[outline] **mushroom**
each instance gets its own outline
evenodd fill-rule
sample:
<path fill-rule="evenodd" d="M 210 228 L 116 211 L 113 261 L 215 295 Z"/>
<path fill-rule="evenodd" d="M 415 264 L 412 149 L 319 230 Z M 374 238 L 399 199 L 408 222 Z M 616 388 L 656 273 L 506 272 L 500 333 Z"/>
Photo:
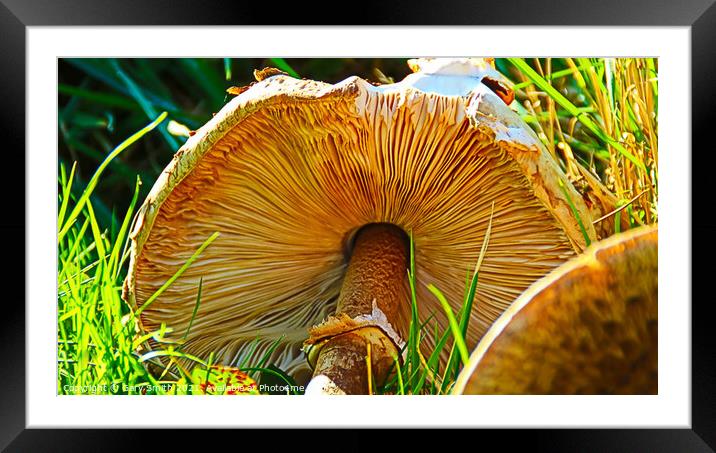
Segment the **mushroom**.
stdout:
<path fill-rule="evenodd" d="M 131 236 L 131 259 L 124 294 L 131 306 L 140 307 L 176 272 L 210 235 L 217 231 L 221 234 L 184 273 L 141 313 L 140 325 L 150 333 L 164 324 L 174 330 L 167 338 L 179 339 L 191 322 L 199 283 L 203 279 L 201 303 L 182 349 L 203 358 L 213 351 L 218 362 L 231 366 L 250 353 L 261 354 L 280 339 L 270 361 L 305 383 L 312 373 L 302 348 L 308 349 L 316 376 L 306 392 L 367 393 L 367 353 L 370 346 L 371 372 L 379 385 L 404 344 L 409 327 L 410 299 L 407 284 L 408 236 L 413 237 L 420 317 L 432 315 L 441 326 L 447 326 L 447 317 L 426 285 L 436 284 L 456 310 L 462 299 L 466 274 L 475 264 L 490 220 L 493 227 L 467 334 L 467 345 L 474 346 L 491 324 L 523 290 L 596 239 L 588 208 L 533 132 L 502 100 L 511 101 L 508 83 L 493 67 L 492 59 L 419 59 L 408 62 L 415 72 L 399 83 L 375 86 L 355 76 L 334 85 L 292 78 L 278 71 L 256 72 L 258 81 L 233 99 L 185 143 L 158 179 L 139 212 Z M 427 337 L 423 346 L 431 347 L 436 339 Z"/>
<path fill-rule="evenodd" d="M 593 245 L 582 255 L 566 263 L 533 285 L 502 314 L 478 344 L 456 382 L 454 392 L 470 394 L 656 394 L 658 386 L 657 365 L 658 231 L 655 225 L 618 234 Z"/>

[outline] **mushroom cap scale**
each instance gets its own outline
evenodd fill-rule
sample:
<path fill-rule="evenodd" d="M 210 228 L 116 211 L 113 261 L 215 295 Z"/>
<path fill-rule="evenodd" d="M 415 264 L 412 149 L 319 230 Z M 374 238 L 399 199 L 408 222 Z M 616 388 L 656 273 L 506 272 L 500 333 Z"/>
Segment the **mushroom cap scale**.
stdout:
<path fill-rule="evenodd" d="M 423 82 L 422 91 L 408 85 L 375 87 L 355 76 L 335 85 L 275 75 L 259 82 L 232 100 L 181 148 L 159 178 L 139 212 L 131 236 L 130 272 L 125 283 L 125 299 L 138 308 L 217 230 L 221 234 L 183 274 L 141 314 L 141 325 L 148 332 L 164 323 L 174 329 L 173 338 L 181 337 L 188 327 L 195 306 L 199 280 L 203 278 L 202 301 L 183 350 L 201 357 L 215 351 L 218 361 L 235 365 L 259 337 L 255 352 L 259 357 L 278 337 L 283 339 L 270 360 L 294 375 L 309 371 L 300 349 L 310 327 L 333 313 L 346 266 L 346 245 L 357 230 L 368 223 L 393 223 L 414 236 L 420 317 L 432 315 L 443 328 L 448 325 L 439 303 L 426 288 L 435 283 L 457 311 L 462 300 L 466 275 L 474 268 L 494 204 L 492 232 L 480 275 L 467 341 L 473 347 L 489 326 L 524 289 L 584 247 L 584 239 L 557 179 L 564 177 L 539 142 L 515 114 L 475 78 L 472 90 L 461 95 L 443 95 Z M 575 190 L 567 183 L 567 190 L 586 223 L 589 215 Z M 410 305 L 407 300 L 396 329 L 405 338 Z"/>

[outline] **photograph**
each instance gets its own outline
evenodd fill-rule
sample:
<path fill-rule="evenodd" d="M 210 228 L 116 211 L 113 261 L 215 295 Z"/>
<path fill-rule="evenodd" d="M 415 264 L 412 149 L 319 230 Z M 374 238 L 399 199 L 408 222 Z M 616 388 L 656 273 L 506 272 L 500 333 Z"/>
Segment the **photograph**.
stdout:
<path fill-rule="evenodd" d="M 658 395 L 659 57 L 498 57 L 473 56 L 417 57 L 284 58 L 105 58 L 63 57 L 57 59 L 57 266 L 56 347 L 57 395 Z"/>

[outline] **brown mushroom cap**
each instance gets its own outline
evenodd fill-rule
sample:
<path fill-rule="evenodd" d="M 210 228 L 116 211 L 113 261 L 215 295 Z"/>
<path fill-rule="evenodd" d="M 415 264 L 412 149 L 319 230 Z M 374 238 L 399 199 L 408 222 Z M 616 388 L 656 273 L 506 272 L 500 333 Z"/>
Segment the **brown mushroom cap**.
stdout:
<path fill-rule="evenodd" d="M 275 74 L 259 82 L 232 100 L 182 147 L 160 177 L 140 210 L 132 235 L 130 270 L 125 286 L 125 298 L 138 308 L 217 230 L 221 234 L 167 290 L 141 313 L 141 325 L 150 332 L 164 324 L 174 329 L 170 338 L 179 339 L 187 329 L 195 306 L 199 281 L 203 278 L 201 304 L 183 350 L 204 358 L 214 351 L 218 361 L 231 365 L 248 352 L 251 341 L 259 337 L 258 356 L 283 335 L 283 340 L 271 360 L 291 374 L 309 370 L 300 348 L 311 327 L 333 313 L 346 266 L 346 252 L 353 234 L 365 224 L 380 222 L 393 223 L 414 236 L 420 314 L 423 319 L 433 313 L 441 326 L 448 326 L 443 311 L 426 286 L 435 283 L 456 310 L 462 302 L 466 276 L 475 266 L 494 204 L 492 232 L 480 275 L 467 343 L 473 347 L 491 324 L 525 288 L 582 249 L 586 242 L 565 193 L 569 195 L 592 240 L 595 236 L 585 205 L 531 130 L 480 79 L 491 66 L 460 59 L 445 65 L 424 59 L 412 62 L 416 69 L 430 68 L 407 77 L 403 82 L 375 87 L 356 76 L 334 85 Z M 401 319 L 410 319 L 408 300 Z M 405 322 L 395 328 L 405 338 Z"/>
<path fill-rule="evenodd" d="M 565 264 L 529 288 L 493 325 L 478 345 L 456 383 L 454 392 L 470 394 L 657 394 L 657 345 L 658 233 L 656 225 L 637 229 L 611 237 L 592 246 L 581 256 Z"/>

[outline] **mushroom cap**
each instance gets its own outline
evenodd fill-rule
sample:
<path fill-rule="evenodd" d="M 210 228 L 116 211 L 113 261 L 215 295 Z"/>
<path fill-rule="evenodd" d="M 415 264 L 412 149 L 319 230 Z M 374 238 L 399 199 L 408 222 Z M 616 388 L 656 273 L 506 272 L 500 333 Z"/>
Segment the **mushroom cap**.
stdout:
<path fill-rule="evenodd" d="M 174 330 L 167 338 L 180 339 L 189 325 L 196 303 L 199 280 L 203 278 L 201 303 L 182 350 L 203 358 L 214 352 L 216 361 L 232 366 L 252 349 L 258 357 L 280 338 L 271 361 L 300 380 L 309 371 L 300 348 L 310 328 L 334 312 L 347 261 L 347 248 L 353 234 L 367 223 L 384 222 L 395 224 L 414 237 L 419 311 L 423 319 L 433 314 L 441 327 L 448 327 L 444 312 L 426 285 L 435 284 L 457 311 L 462 301 L 466 276 L 475 266 L 494 204 L 493 230 L 482 266 L 466 341 L 473 347 L 494 320 L 530 284 L 584 248 L 586 242 L 575 213 L 580 215 L 591 241 L 596 237 L 583 201 L 529 127 L 482 82 L 483 77 L 498 78 L 489 61 L 477 59 L 438 60 L 422 59 L 409 62 L 416 72 L 397 84 L 375 86 L 355 76 L 333 85 L 272 72 L 233 99 L 186 142 L 160 176 L 139 211 L 131 235 L 131 259 L 124 295 L 132 307 L 140 307 L 173 275 L 214 231 L 221 234 L 192 265 L 141 313 L 141 327 L 150 333 L 165 324 Z M 408 300 L 400 320 L 411 319 Z M 395 328 L 405 336 L 405 321 Z M 427 334 L 427 347 L 434 340 Z"/>
<path fill-rule="evenodd" d="M 479 394 L 656 394 L 658 385 L 657 366 L 658 231 L 655 225 L 618 234 L 593 245 L 585 253 L 563 265 L 533 285 L 504 312 L 481 340 L 456 382 L 454 393 Z"/>

